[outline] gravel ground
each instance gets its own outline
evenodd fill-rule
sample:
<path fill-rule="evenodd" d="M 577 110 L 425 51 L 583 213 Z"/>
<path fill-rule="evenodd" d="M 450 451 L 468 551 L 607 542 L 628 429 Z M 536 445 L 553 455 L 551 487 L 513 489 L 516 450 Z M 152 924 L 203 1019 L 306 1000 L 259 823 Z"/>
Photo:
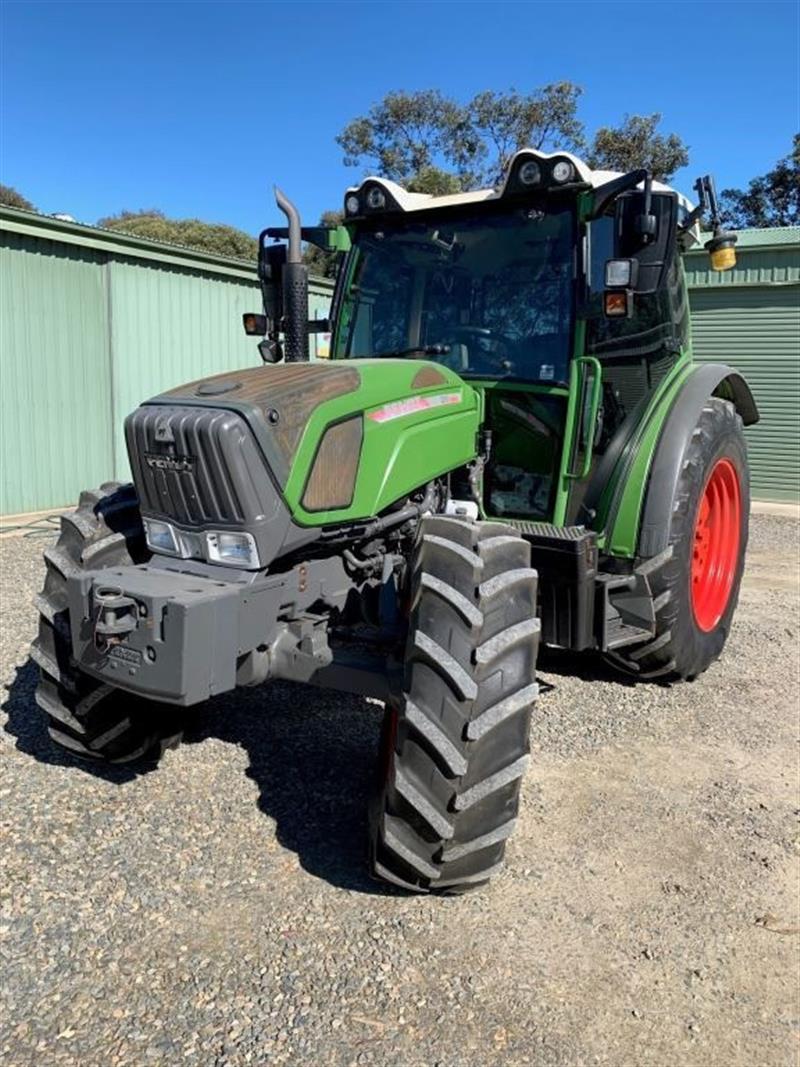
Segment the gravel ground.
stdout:
<path fill-rule="evenodd" d="M 756 516 L 737 623 L 724 657 L 697 682 L 671 688 L 621 684 L 595 660 L 550 656 L 542 665 L 543 692 L 533 730 L 534 764 L 526 782 L 520 827 L 509 848 L 507 869 L 489 889 L 458 898 L 407 897 L 369 882 L 364 869 L 365 809 L 381 708 L 364 700 L 287 684 L 221 697 L 198 711 L 187 744 L 141 772 L 87 768 L 50 747 L 32 700 L 36 672 L 26 656 L 36 620 L 29 600 L 41 583 L 43 537 L 0 538 L 4 731 L 0 733 L 3 877 L 0 883 L 0 1061 L 5 1065 L 291 1064 L 486 1067 L 496 1064 L 797 1064 L 800 1030 L 798 931 L 798 525 L 793 519 Z"/>

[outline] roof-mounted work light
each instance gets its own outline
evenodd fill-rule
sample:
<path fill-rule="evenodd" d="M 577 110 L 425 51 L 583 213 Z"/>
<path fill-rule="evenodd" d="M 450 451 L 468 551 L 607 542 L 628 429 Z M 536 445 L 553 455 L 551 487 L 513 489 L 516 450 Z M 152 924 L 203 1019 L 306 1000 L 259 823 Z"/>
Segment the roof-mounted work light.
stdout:
<path fill-rule="evenodd" d="M 537 191 L 553 191 L 563 188 L 572 188 L 589 183 L 590 174 L 584 163 L 568 153 L 550 153 L 536 152 L 531 149 L 523 149 L 515 154 L 508 167 L 501 195 L 512 195 Z"/>
<path fill-rule="evenodd" d="M 393 188 L 401 195 L 403 190 L 398 190 L 392 182 L 383 179 L 369 178 L 364 181 L 360 187 L 348 189 L 345 196 L 344 211 L 346 219 L 350 220 L 388 212 L 402 210 L 401 205 L 397 202 Z"/>

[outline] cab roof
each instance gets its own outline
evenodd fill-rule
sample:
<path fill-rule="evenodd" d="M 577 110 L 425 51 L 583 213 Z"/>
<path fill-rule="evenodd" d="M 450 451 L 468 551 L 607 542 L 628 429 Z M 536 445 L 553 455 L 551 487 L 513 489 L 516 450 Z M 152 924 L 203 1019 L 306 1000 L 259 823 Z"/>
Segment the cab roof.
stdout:
<path fill-rule="evenodd" d="M 359 185 L 348 188 L 345 195 L 345 207 L 349 196 L 360 198 L 366 187 L 377 185 L 385 191 L 394 210 L 411 212 L 499 200 L 506 195 L 519 167 L 525 161 L 530 160 L 551 165 L 560 160 L 568 161 L 574 169 L 574 179 L 560 187 L 565 188 L 583 185 L 597 188 L 621 176 L 621 172 L 591 168 L 574 154 L 564 151 L 548 153 L 526 148 L 518 151 L 512 158 L 507 168 L 502 182 L 496 187 L 440 196 L 409 191 L 391 180 L 377 176 L 367 176 Z M 680 206 L 688 212 L 695 206 L 683 195 L 662 182 L 652 181 L 653 191 L 676 193 Z M 349 214 L 346 206 L 345 217 Z"/>

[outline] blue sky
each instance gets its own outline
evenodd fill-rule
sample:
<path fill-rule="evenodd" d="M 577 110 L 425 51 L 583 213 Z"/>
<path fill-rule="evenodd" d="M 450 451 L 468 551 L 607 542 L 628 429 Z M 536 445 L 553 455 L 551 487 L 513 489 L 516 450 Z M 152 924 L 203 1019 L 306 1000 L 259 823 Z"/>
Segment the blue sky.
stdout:
<path fill-rule="evenodd" d="M 34 2 L 6 0 L 1 4 L 0 181 L 15 186 L 45 212 L 67 212 L 85 223 L 119 210 L 156 206 L 170 214 L 231 223 L 252 232 L 277 220 L 269 189 L 277 181 L 296 201 L 308 223 L 324 209 L 341 205 L 343 189 L 362 173 L 344 166 L 334 135 L 391 89 L 439 88 L 464 100 L 483 88 L 529 90 L 553 80 L 573 80 L 585 89 L 579 112 L 589 131 L 633 113 L 663 112 L 662 130 L 678 132 L 691 147 L 691 163 L 674 183 L 689 193 L 695 174 L 713 171 L 720 187 L 742 185 L 786 154 L 798 126 L 798 3 L 791 2 L 548 2 L 300 2 Z"/>

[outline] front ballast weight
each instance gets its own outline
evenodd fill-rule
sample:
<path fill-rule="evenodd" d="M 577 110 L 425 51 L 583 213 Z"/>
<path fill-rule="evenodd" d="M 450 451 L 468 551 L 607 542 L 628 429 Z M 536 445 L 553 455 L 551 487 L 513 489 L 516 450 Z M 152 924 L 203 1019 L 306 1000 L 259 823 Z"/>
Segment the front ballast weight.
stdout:
<path fill-rule="evenodd" d="M 329 613 L 343 608 L 349 592 L 358 587 L 346 572 L 342 559 L 310 560 L 279 574 L 229 580 L 183 572 L 154 557 L 151 561 L 134 566 L 74 574 L 66 582 L 73 653 L 82 670 L 101 681 L 150 699 L 186 708 L 242 685 L 255 685 L 275 678 L 329 685 L 324 671 L 335 663 L 329 642 L 328 615 L 310 610 L 324 604 Z M 370 672 L 369 695 L 386 695 L 385 672 L 366 668 L 380 661 L 363 659 L 357 664 L 361 683 Z"/>

